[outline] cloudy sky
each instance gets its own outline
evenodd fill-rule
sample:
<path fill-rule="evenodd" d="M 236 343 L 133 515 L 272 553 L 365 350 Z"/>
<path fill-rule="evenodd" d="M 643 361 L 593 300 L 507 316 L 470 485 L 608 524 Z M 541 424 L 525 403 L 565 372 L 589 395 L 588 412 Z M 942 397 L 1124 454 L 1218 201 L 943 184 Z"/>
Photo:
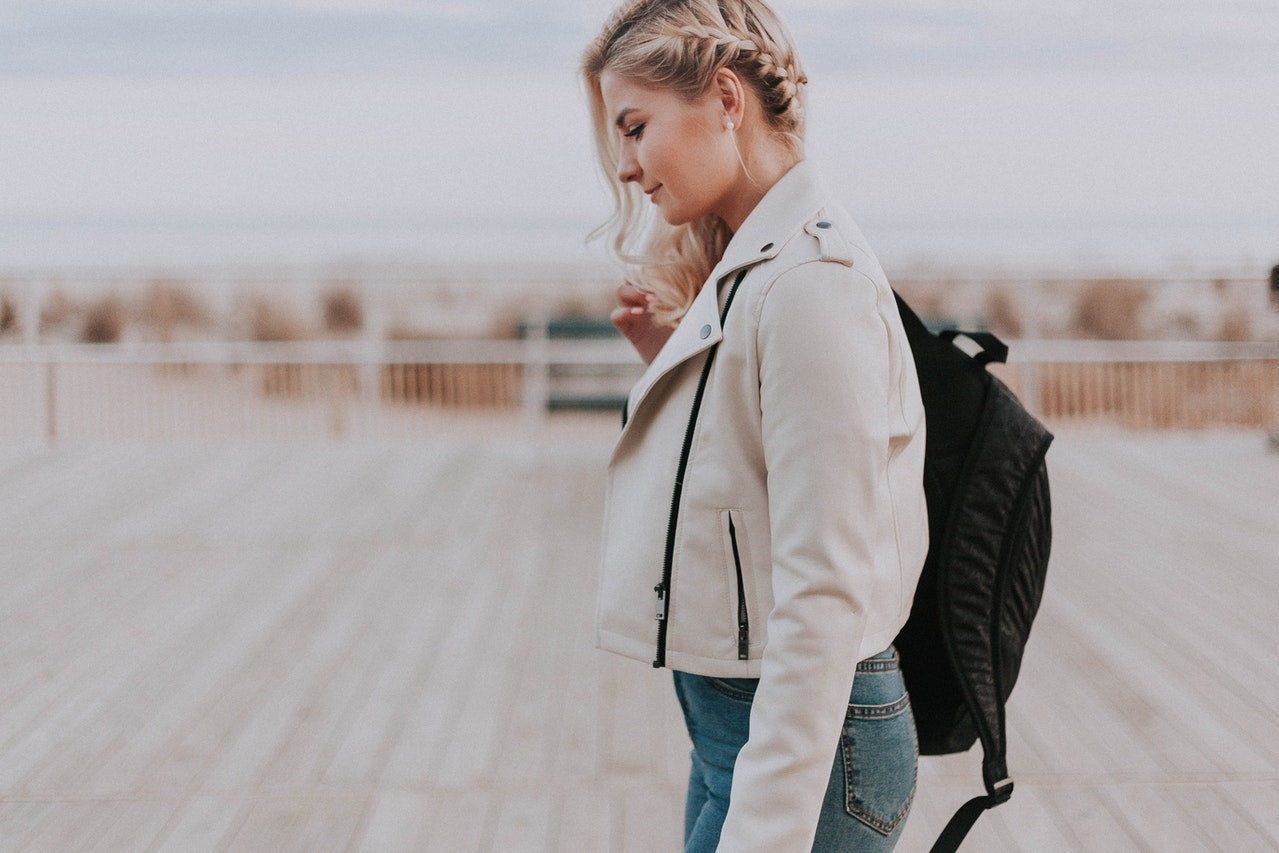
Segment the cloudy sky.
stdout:
<path fill-rule="evenodd" d="M 230 76 L 362 73 L 433 66 L 521 71 L 542 67 L 570 70 L 577 53 L 613 4 L 607 0 L 521 0 L 422 2 L 377 0 L 6 0 L 0 15 L 0 72 L 13 77 L 45 78 L 73 75 Z M 1068 0 L 1026 3 L 1015 0 L 781 0 L 777 4 L 812 60 L 831 70 L 925 72 L 936 70 L 1054 67 L 1243 69 L 1260 67 L 1276 45 L 1279 15 L 1273 0 L 1208 0 L 1188 5 L 1149 0 Z"/>
<path fill-rule="evenodd" d="M 510 0 L 414 3 L 391 0 L 203 0 L 3 0 L 0 17 L 0 266 L 197 260 L 468 259 L 501 256 L 580 257 L 582 233 L 608 212 L 589 147 L 583 98 L 573 72 L 577 56 L 612 4 L 601 0 Z M 1267 267 L 1279 251 L 1279 4 L 1272 0 L 1208 0 L 1186 5 L 1144 0 L 971 0 L 776 0 L 799 40 L 811 81 L 810 150 L 892 266 L 919 262 L 996 266 Z"/>

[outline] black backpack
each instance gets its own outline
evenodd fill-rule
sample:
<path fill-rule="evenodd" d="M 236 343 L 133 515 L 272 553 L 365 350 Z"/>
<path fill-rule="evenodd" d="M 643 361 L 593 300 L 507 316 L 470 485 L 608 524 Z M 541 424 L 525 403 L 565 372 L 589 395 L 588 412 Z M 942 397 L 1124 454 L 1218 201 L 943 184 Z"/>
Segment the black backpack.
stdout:
<path fill-rule="evenodd" d="M 934 853 L 955 850 L 982 812 L 1008 800 L 1014 786 L 1007 773 L 1004 707 L 1018 673 L 1026 641 L 1042 595 L 1051 543 L 1050 499 L 1045 456 L 1053 437 L 1021 404 L 1010 390 L 986 370 L 987 363 L 1005 361 L 1008 347 L 990 333 L 962 333 L 983 348 L 973 356 L 953 344 L 958 332 L 931 333 L 898 295 L 897 302 L 916 365 L 926 418 L 925 490 L 929 517 L 930 545 L 909 619 L 895 641 L 913 710 L 922 756 L 965 752 L 980 738 L 984 755 L 982 769 L 986 793 L 967 802 L 955 813 L 933 848 Z"/>

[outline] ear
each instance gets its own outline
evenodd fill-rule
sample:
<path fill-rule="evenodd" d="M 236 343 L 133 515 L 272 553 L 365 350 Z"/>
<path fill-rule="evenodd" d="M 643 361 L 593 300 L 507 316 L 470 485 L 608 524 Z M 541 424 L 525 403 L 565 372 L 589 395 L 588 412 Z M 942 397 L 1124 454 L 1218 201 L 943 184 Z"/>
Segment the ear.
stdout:
<path fill-rule="evenodd" d="M 736 126 L 740 128 L 743 124 L 746 102 L 746 88 L 738 75 L 730 69 L 724 68 L 717 71 L 713 79 L 711 89 L 716 95 L 720 106 L 727 117 Z"/>

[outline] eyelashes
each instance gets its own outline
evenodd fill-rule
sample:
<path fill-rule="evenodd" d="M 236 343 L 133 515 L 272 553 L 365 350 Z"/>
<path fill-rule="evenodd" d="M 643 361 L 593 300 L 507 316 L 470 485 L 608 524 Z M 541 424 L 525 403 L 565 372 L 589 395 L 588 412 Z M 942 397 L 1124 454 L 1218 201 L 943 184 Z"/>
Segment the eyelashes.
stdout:
<path fill-rule="evenodd" d="M 634 126 L 623 134 L 624 137 L 638 140 L 645 128 L 645 123 L 641 123 Z"/>

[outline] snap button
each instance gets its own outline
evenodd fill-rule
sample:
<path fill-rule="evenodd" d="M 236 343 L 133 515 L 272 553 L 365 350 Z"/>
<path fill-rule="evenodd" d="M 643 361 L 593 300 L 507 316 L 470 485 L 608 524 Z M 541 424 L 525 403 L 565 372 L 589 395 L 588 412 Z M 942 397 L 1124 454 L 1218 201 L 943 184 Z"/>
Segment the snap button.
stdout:
<path fill-rule="evenodd" d="M 709 337 L 712 331 L 711 325 L 707 324 L 701 328 L 700 333 L 700 338 L 704 340 Z"/>
<path fill-rule="evenodd" d="M 760 252 L 766 252 L 772 249 L 775 245 L 772 241 L 763 246 L 760 250 Z"/>
<path fill-rule="evenodd" d="M 828 229 L 832 227 L 831 223 L 823 220 L 816 223 L 815 224 L 817 228 Z"/>

